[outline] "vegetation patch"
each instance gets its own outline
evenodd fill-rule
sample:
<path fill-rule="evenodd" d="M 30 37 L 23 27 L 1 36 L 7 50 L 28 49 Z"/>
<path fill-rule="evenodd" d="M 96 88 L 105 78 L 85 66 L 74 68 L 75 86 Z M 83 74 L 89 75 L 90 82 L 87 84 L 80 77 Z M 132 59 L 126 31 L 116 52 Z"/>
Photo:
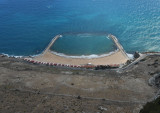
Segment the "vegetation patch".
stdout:
<path fill-rule="evenodd" d="M 152 102 L 148 102 L 143 108 L 143 109 L 140 110 L 140 113 L 160 113 L 160 97 L 158 98 Z"/>

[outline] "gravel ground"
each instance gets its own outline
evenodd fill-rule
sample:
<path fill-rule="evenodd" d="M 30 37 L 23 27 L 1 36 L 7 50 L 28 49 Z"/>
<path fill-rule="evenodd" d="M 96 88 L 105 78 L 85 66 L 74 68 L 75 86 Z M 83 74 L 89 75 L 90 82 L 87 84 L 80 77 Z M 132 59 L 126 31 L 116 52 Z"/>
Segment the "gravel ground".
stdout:
<path fill-rule="evenodd" d="M 21 59 L 10 58 L 6 57 L 0 57 L 0 113 L 8 113 L 10 112 L 15 113 L 38 113 L 36 112 L 43 113 L 99 113 L 138 113 L 145 103 L 152 100 L 157 96 L 158 88 L 154 86 L 148 85 L 148 80 L 156 74 L 160 72 L 160 56 L 149 56 L 137 63 L 127 70 L 125 72 L 119 73 L 113 70 L 86 70 L 52 67 L 48 66 L 31 64 L 26 62 Z"/>

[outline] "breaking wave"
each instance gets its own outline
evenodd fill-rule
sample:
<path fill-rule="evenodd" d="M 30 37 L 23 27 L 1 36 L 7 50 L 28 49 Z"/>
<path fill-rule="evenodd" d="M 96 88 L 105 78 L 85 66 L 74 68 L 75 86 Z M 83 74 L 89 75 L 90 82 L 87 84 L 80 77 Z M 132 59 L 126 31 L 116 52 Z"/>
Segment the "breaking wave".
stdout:
<path fill-rule="evenodd" d="M 134 55 L 132 54 L 127 53 L 127 55 L 130 59 L 134 59 Z"/>
<path fill-rule="evenodd" d="M 0 54 L 8 57 L 21 58 L 26 57 L 24 56 L 19 56 L 11 55 L 3 53 Z"/>
<path fill-rule="evenodd" d="M 75 58 L 79 59 L 77 58 L 81 59 L 80 58 L 84 59 L 88 59 L 99 58 L 105 57 L 115 53 L 119 50 L 117 48 L 117 50 L 110 52 L 106 54 L 96 55 L 98 54 L 84 55 L 77 56 L 67 55 L 62 53 L 58 53 L 53 51 L 50 52 L 54 54 L 55 54 L 55 55 L 67 58 Z M 3 53 L 0 54 L 3 55 L 4 55 L 8 57 L 20 58 L 31 57 L 36 57 L 42 54 L 38 54 L 29 56 L 19 56 L 11 55 Z M 135 58 L 134 57 L 133 54 L 131 54 L 127 53 L 128 57 L 131 59 Z"/>
<path fill-rule="evenodd" d="M 54 51 L 51 51 L 51 53 L 55 54 L 55 55 L 67 58 L 80 58 L 87 59 L 98 58 L 105 57 L 117 52 L 118 50 L 117 48 L 117 50 L 110 52 L 106 54 L 97 55 L 97 54 L 86 55 L 82 55 L 78 56 L 67 55 L 63 53 L 58 53 Z"/>

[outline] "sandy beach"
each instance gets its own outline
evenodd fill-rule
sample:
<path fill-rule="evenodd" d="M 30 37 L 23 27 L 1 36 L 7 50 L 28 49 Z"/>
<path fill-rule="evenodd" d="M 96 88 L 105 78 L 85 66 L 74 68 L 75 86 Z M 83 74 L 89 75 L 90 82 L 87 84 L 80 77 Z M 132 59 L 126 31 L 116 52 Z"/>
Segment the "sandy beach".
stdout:
<path fill-rule="evenodd" d="M 94 65 L 102 65 L 117 64 L 122 64 L 126 62 L 127 60 L 121 53 L 121 51 L 117 51 L 117 52 L 105 57 L 97 58 L 90 59 L 76 58 L 68 58 L 59 56 L 54 54 L 49 51 L 47 52 L 46 53 L 41 55 L 34 58 L 33 59 L 37 61 L 45 62 L 54 63 L 66 64 L 77 65 L 82 65 L 90 63 Z"/>
<path fill-rule="evenodd" d="M 84 65 L 88 64 L 99 65 L 105 65 L 118 64 L 122 64 L 127 63 L 125 62 L 129 59 L 122 47 L 115 36 L 111 35 L 109 35 L 111 39 L 112 39 L 116 46 L 117 46 L 118 50 L 111 54 L 110 55 L 98 58 L 93 58 L 89 59 L 85 58 L 71 58 L 59 56 L 55 54 L 51 51 L 50 52 L 50 47 L 54 44 L 57 39 L 61 37 L 61 35 L 58 35 L 54 37 L 48 45 L 41 55 L 34 57 L 33 60 L 41 62 L 54 63 L 66 64 L 73 65 Z"/>

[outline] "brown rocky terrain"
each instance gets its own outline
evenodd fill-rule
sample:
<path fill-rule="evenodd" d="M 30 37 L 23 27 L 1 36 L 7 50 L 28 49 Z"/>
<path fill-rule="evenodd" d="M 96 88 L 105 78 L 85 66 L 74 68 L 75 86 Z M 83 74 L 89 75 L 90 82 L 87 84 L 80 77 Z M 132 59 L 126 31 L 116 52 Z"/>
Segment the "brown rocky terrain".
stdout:
<path fill-rule="evenodd" d="M 158 94 L 158 87 L 148 84 L 149 79 L 160 72 L 160 56 L 149 56 L 134 65 L 133 64 L 132 68 L 126 69 L 122 71 L 117 72 L 116 70 L 95 70 L 75 69 L 54 67 L 42 65 L 37 65 L 28 63 L 21 59 L 10 58 L 6 57 L 0 57 L 0 112 L 3 113 L 25 113 L 23 112 L 30 113 L 50 113 L 48 112 L 55 113 L 138 113 L 145 103 L 154 99 Z"/>

